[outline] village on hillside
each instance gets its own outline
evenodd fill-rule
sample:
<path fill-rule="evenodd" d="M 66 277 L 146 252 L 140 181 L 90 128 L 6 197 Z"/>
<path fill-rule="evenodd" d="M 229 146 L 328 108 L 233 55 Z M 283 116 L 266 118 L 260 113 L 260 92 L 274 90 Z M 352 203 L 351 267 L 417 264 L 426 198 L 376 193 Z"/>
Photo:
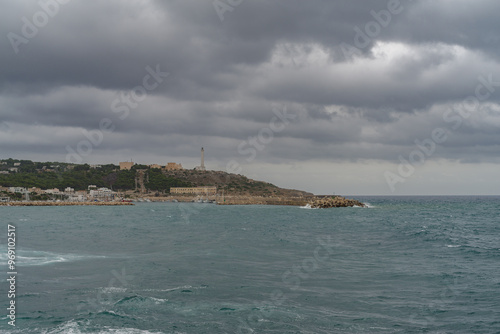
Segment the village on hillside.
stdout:
<path fill-rule="evenodd" d="M 180 171 L 184 169 L 180 163 L 170 162 L 165 165 L 154 164 L 146 165 L 138 165 L 131 161 L 125 162 L 119 162 L 119 165 L 77 165 L 65 163 L 42 163 L 25 160 L 18 160 L 8 159 L 0 161 L 0 202 L 21 201 L 55 201 L 78 202 L 93 202 L 126 201 L 132 198 L 136 198 L 149 192 L 146 186 L 150 184 L 150 174 L 145 172 L 152 170 L 158 170 L 162 175 L 170 171 Z M 69 186 L 60 189 L 55 187 L 46 189 L 35 186 L 20 186 L 16 184 L 8 186 L 2 185 L 2 176 L 7 175 L 29 173 L 37 175 L 41 178 L 54 175 L 64 180 L 61 173 L 66 173 L 93 170 L 105 170 L 112 174 L 104 177 L 109 179 L 109 187 L 95 185 L 91 184 L 85 185 L 86 189 L 79 189 Z M 215 196 L 217 192 L 217 186 L 207 186 L 189 187 L 181 182 L 178 187 L 169 187 L 168 192 L 174 194 Z M 127 186 L 122 186 L 119 191 L 115 191 L 111 188 L 117 182 L 113 182 L 113 178 L 119 178 L 115 175 L 121 172 L 125 175 L 133 169 L 133 185 L 130 178 Z M 193 169 L 197 171 L 205 171 L 204 158 L 204 150 L 202 147 L 201 152 L 201 165 Z"/>

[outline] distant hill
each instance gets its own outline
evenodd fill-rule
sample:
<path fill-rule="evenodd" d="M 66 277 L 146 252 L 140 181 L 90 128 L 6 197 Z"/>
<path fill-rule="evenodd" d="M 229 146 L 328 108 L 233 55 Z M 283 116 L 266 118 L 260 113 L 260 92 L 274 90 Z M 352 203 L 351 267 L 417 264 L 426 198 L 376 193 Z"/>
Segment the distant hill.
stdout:
<path fill-rule="evenodd" d="M 221 171 L 203 171 L 186 169 L 169 171 L 157 169 L 152 169 L 144 165 L 134 165 L 131 170 L 119 170 L 118 166 L 113 164 L 99 165 L 92 165 L 84 164 L 80 165 L 57 162 L 36 162 L 25 160 L 6 159 L 0 161 L 0 186 L 7 187 L 18 187 L 50 189 L 54 188 L 63 189 L 70 187 L 76 190 L 87 190 L 89 184 L 123 191 L 136 189 L 136 180 L 139 188 L 143 185 L 148 191 L 165 194 L 169 193 L 171 187 L 216 186 L 222 191 L 229 195 L 274 196 L 312 196 L 312 194 L 303 191 L 280 188 L 270 183 L 249 179 L 242 175 L 232 174 Z"/>

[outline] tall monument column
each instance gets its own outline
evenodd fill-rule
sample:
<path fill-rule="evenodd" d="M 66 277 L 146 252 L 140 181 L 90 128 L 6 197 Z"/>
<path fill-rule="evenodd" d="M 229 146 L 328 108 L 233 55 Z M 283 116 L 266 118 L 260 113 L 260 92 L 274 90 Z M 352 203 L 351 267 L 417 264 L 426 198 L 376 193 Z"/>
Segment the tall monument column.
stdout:
<path fill-rule="evenodd" d="M 201 164 L 200 168 L 201 170 L 205 170 L 204 161 L 204 149 L 202 146 L 201 151 Z"/>

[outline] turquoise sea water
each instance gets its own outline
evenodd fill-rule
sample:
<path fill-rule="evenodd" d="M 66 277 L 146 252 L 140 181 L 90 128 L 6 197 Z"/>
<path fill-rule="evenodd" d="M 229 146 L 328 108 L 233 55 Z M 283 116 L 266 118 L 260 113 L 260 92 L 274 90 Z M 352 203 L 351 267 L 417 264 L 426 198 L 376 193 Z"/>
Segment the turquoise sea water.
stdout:
<path fill-rule="evenodd" d="M 171 203 L 145 203 L 130 207 L 0 207 L 2 276 L 0 287 L 0 333 L 369 333 L 500 333 L 500 197 L 357 197 L 371 204 L 370 208 L 344 208 L 321 210 L 273 206 L 224 206 Z M 16 283 L 16 327 L 8 326 L 7 239 L 7 224 L 16 225 L 17 272 Z"/>

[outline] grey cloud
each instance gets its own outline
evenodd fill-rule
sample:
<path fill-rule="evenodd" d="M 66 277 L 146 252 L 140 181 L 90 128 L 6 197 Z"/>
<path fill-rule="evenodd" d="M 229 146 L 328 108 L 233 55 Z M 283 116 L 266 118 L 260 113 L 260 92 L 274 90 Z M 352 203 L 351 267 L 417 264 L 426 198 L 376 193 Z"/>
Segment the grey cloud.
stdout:
<path fill-rule="evenodd" d="M 21 33 L 23 15 L 29 19 L 41 8 L 37 1 L 5 2 L 0 15 L 0 133 L 2 154 L 46 154 L 59 160 L 66 155 L 65 144 L 74 145 L 83 139 L 81 129 L 96 130 L 102 118 L 111 118 L 116 128 L 88 158 L 111 156 L 115 158 L 155 154 L 196 159 L 200 146 L 207 146 L 212 158 L 224 161 L 233 158 L 245 161 L 237 146 L 268 126 L 274 115 L 273 108 L 285 106 L 300 116 L 282 131 L 274 133 L 274 140 L 258 153 L 257 160 L 275 163 L 324 159 L 330 161 L 384 160 L 398 163 L 398 155 L 407 155 L 415 148 L 414 139 L 426 139 L 435 127 L 450 127 L 443 121 L 442 114 L 474 93 L 480 76 L 493 75 L 496 82 L 500 81 L 498 22 L 496 15 L 500 5 L 493 1 L 401 1 L 403 10 L 363 48 L 359 58 L 345 59 L 339 48 L 342 42 L 355 46 L 356 26 L 363 30 L 367 23 L 375 20 L 371 13 L 387 9 L 387 0 L 365 1 L 333 1 L 245 0 L 220 21 L 211 1 L 125 1 L 89 2 L 75 0 L 59 7 L 59 13 L 26 44 L 20 45 L 16 55 L 6 35 L 10 32 Z M 500 142 L 498 105 L 500 85 L 495 84 L 494 90 L 482 107 L 444 142 L 432 157 L 478 163 L 496 161 Z M 115 98 L 141 84 L 148 66 L 157 66 L 171 74 L 122 120 L 110 107 Z M 14 131 L 30 131 L 30 136 L 23 136 Z"/>

